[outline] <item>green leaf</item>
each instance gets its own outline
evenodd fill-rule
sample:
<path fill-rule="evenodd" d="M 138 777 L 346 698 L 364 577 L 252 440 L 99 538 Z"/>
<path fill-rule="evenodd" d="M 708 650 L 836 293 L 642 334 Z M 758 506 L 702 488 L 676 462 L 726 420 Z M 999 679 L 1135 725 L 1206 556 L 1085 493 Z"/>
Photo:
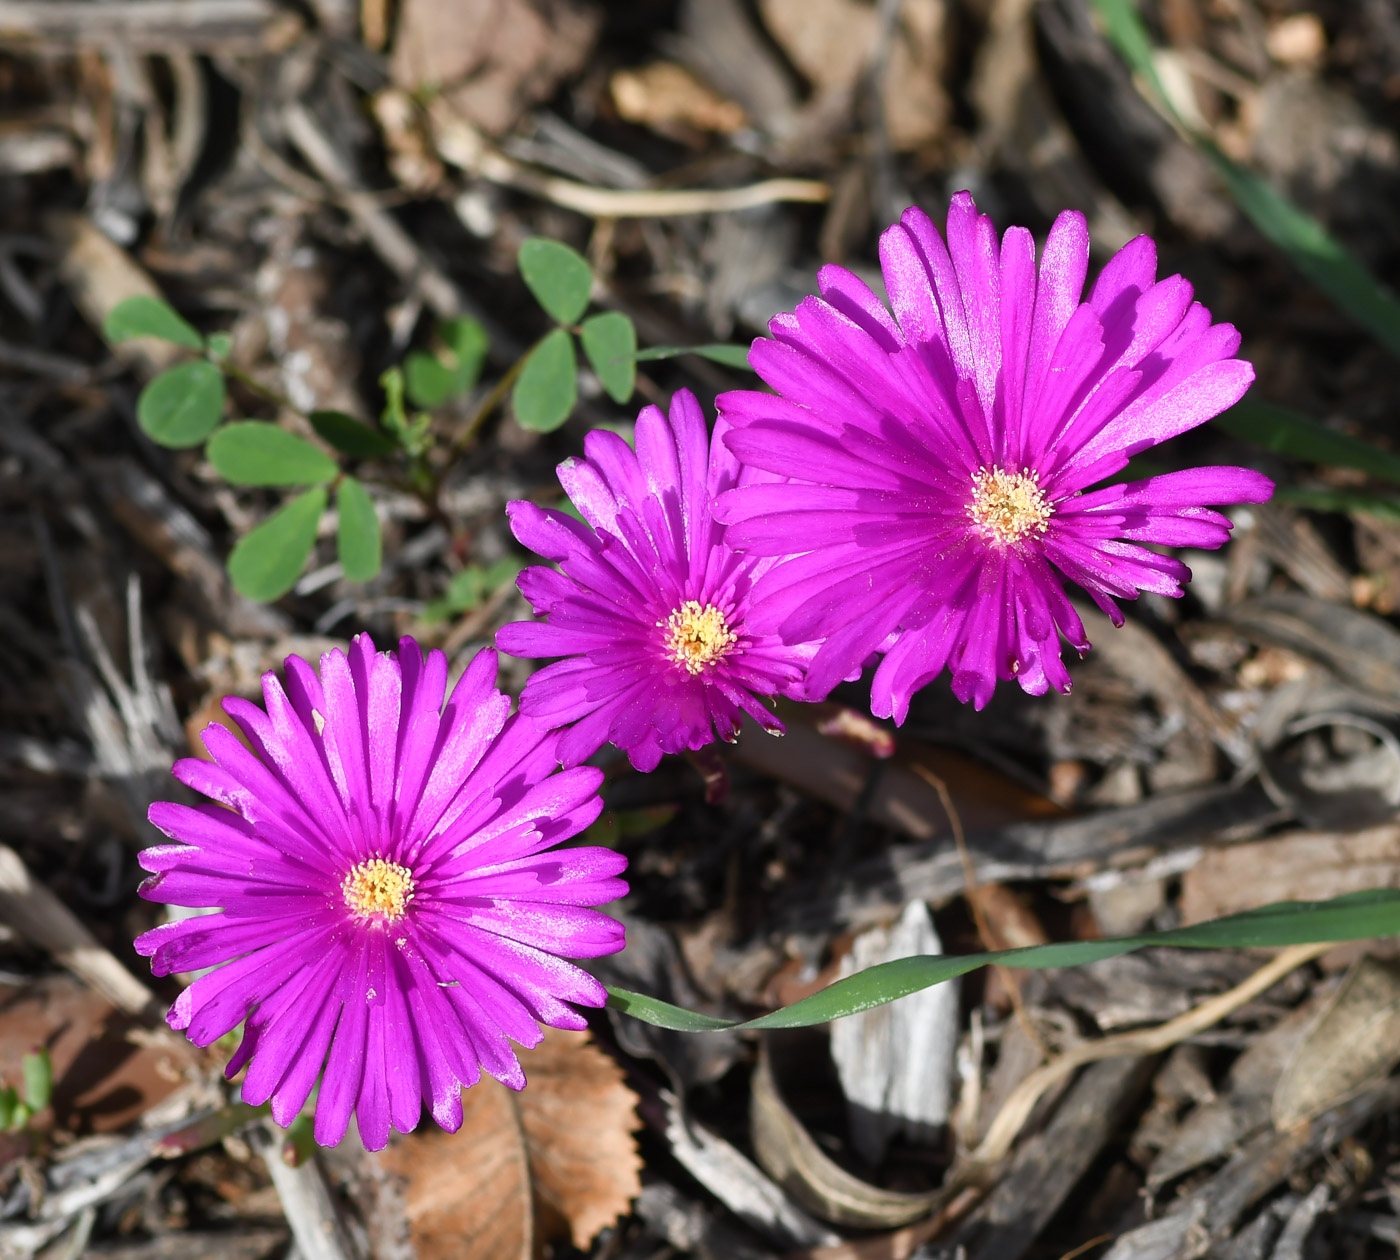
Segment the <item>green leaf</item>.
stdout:
<path fill-rule="evenodd" d="M 1188 927 L 1137 936 L 1045 945 L 963 956 L 926 955 L 900 959 L 870 967 L 775 1012 L 739 1024 L 690 1011 L 630 991 L 610 987 L 609 1005 L 649 1023 L 682 1031 L 707 1031 L 736 1027 L 751 1029 L 806 1027 L 870 1009 L 993 963 L 1021 968 L 1045 968 L 1081 965 L 1155 945 L 1206 949 L 1276 947 L 1309 943 L 1357 940 L 1400 933 L 1400 889 L 1383 889 L 1350 894 L 1323 902 L 1284 902 Z"/>
<path fill-rule="evenodd" d="M 464 396 L 475 386 L 480 376 L 489 346 L 489 338 L 483 326 L 472 318 L 443 320 L 436 331 L 446 353 L 442 356 L 416 351 L 406 357 L 404 367 L 408 396 L 415 406 L 430 409 L 439 406 L 450 398 Z"/>
<path fill-rule="evenodd" d="M 354 458 L 383 458 L 395 453 L 399 447 L 388 435 L 342 412 L 322 410 L 311 412 L 308 418 L 315 432 L 330 445 L 341 452 Z"/>
<path fill-rule="evenodd" d="M 636 361 L 664 360 L 687 354 L 692 354 L 731 367 L 746 370 L 753 370 L 748 360 L 749 346 L 724 343 L 714 343 L 692 346 L 673 346 L 651 347 L 634 355 Z"/>
<path fill-rule="evenodd" d="M 489 347 L 489 338 L 485 328 L 476 320 L 467 317 L 443 320 L 438 329 L 438 334 L 455 361 L 455 392 L 465 394 L 475 386 L 480 377 Z"/>
<path fill-rule="evenodd" d="M 572 337 L 565 329 L 556 329 L 544 337 L 527 356 L 512 393 L 512 401 L 517 422 L 524 428 L 544 432 L 552 431 L 563 424 L 573 409 L 577 390 L 577 365 Z"/>
<path fill-rule="evenodd" d="M 1210 144 L 1200 145 L 1229 189 L 1240 208 L 1262 234 L 1286 254 L 1297 270 L 1331 298 L 1341 309 L 1395 355 L 1400 356 L 1400 303 L 1322 224 L 1272 187 L 1261 175 L 1238 164 Z"/>
<path fill-rule="evenodd" d="M 21 1066 L 24 1102 L 32 1112 L 37 1112 L 48 1106 L 52 1096 L 53 1076 L 51 1058 L 47 1048 L 41 1047 L 22 1056 Z"/>
<path fill-rule="evenodd" d="M 1311 510 L 1366 515 L 1400 525 L 1400 499 L 1350 490 L 1310 489 L 1287 486 L 1276 490 L 1276 498 Z"/>
<path fill-rule="evenodd" d="M 405 382 L 403 370 L 393 366 L 381 375 L 380 382 L 385 391 L 385 405 L 381 415 L 381 422 L 386 430 L 395 435 L 398 444 L 413 458 L 421 457 L 431 446 L 432 438 L 430 431 L 431 416 L 421 412 L 410 419 L 405 409 Z"/>
<path fill-rule="evenodd" d="M 205 452 L 216 470 L 232 484 L 248 486 L 285 486 L 327 483 L 337 476 L 339 469 L 334 459 L 308 442 L 273 424 L 257 421 L 243 421 L 228 424 L 219 429 L 209 441 Z"/>
<path fill-rule="evenodd" d="M 1400 483 L 1400 456 L 1374 446 L 1367 442 L 1333 430 L 1306 415 L 1268 403 L 1244 400 L 1215 419 L 1214 423 L 1231 434 L 1283 456 L 1322 465 L 1359 469 L 1379 479 Z"/>
<path fill-rule="evenodd" d="M 218 425 L 222 418 L 225 399 L 224 379 L 218 368 L 203 359 L 176 366 L 158 375 L 145 386 L 137 400 L 137 417 L 141 428 L 155 443 L 172 448 L 190 447 L 202 442 Z"/>
<path fill-rule="evenodd" d="M 619 312 L 607 312 L 590 317 L 580 326 L 580 337 L 585 354 L 608 395 L 617 403 L 626 403 L 631 397 L 635 387 L 637 338 L 635 326 L 629 317 Z"/>
<path fill-rule="evenodd" d="M 209 335 L 207 342 L 208 352 L 216 359 L 223 359 L 227 358 L 232 348 L 232 337 L 226 332 L 216 332 Z"/>
<path fill-rule="evenodd" d="M 197 351 L 204 350 L 204 338 L 166 302 L 154 296 L 142 295 L 125 299 L 114 307 L 103 323 L 103 334 L 109 342 L 118 343 L 142 337 L 149 337 L 179 345 Z"/>
<path fill-rule="evenodd" d="M 337 538 L 338 555 L 346 577 L 353 581 L 368 581 L 378 574 L 381 564 L 381 536 L 379 522 L 371 499 L 361 482 L 346 476 L 339 485 L 337 501 L 339 518 Z"/>
<path fill-rule="evenodd" d="M 281 1150 L 281 1159 L 290 1167 L 298 1167 L 312 1159 L 316 1148 L 314 1137 L 314 1116 L 303 1113 L 296 1117 L 286 1131 Z"/>
<path fill-rule="evenodd" d="M 1105 27 L 1105 34 L 1132 70 L 1140 76 L 1151 86 L 1163 105 L 1177 118 L 1176 111 L 1158 73 L 1154 58 L 1151 39 L 1133 0 L 1091 0 Z"/>
<path fill-rule="evenodd" d="M 10 1131 L 13 1127 L 15 1112 L 19 1102 L 18 1093 L 11 1087 L 0 1089 L 0 1131 Z"/>
<path fill-rule="evenodd" d="M 473 611 L 502 586 L 514 581 L 525 566 L 515 556 L 506 556 L 485 568 L 478 565 L 471 565 L 453 575 L 443 596 L 428 602 L 423 609 L 423 619 L 431 623 L 442 622 L 461 613 Z"/>
<path fill-rule="evenodd" d="M 444 365 L 433 355 L 420 351 L 414 351 L 407 355 L 404 362 L 404 373 L 408 397 L 415 407 L 429 409 L 435 408 L 447 400 L 454 392 L 455 377 L 453 371 Z"/>
<path fill-rule="evenodd" d="M 1396 355 L 1400 355 L 1400 302 L 1318 221 L 1278 191 L 1261 175 L 1240 165 L 1219 150 L 1209 138 L 1192 132 L 1175 108 L 1155 67 L 1151 39 L 1133 0 L 1091 0 L 1104 25 L 1106 35 L 1130 67 L 1151 86 L 1160 104 L 1190 137 L 1204 156 L 1211 162 L 1237 204 L 1257 229 L 1289 258 L 1297 270 L 1332 299 L 1347 314 Z"/>
<path fill-rule="evenodd" d="M 303 570 L 316 538 L 317 526 L 328 501 L 327 489 L 318 486 L 294 498 L 237 543 L 228 559 L 228 571 L 235 587 L 246 598 L 259 601 L 275 600 L 290 590 Z"/>
<path fill-rule="evenodd" d="M 587 261 L 573 249 L 560 242 L 541 237 L 532 237 L 522 243 L 518 253 L 518 264 L 522 277 L 541 307 L 560 324 L 572 324 L 580 318 L 588 304 L 592 283 L 592 271 Z"/>

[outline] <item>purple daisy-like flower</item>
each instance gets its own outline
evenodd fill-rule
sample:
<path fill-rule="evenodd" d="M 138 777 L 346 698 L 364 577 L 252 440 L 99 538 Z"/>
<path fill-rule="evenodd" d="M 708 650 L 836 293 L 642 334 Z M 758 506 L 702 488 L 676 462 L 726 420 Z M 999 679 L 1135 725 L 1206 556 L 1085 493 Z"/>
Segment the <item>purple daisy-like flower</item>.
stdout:
<path fill-rule="evenodd" d="M 513 531 L 523 546 L 558 564 L 559 570 L 534 565 L 520 575 L 519 588 L 545 622 L 515 622 L 497 631 L 497 647 L 517 657 L 564 657 L 532 675 L 521 697 L 522 712 L 550 728 L 570 725 L 558 741 L 562 763 L 576 765 L 609 741 L 626 751 L 637 770 L 651 771 L 664 753 L 697 749 L 720 737 L 733 741 L 745 712 L 775 734 L 783 728 L 759 697 L 800 693 L 803 667 L 813 648 L 755 633 L 749 624 L 753 584 L 774 562 L 733 551 L 712 515 L 713 497 L 761 476 L 743 468 L 721 441 L 722 423 L 711 443 L 700 406 L 689 390 L 675 393 L 668 414 L 647 406 L 636 421 L 635 451 L 617 434 L 597 429 L 585 438 L 586 458 L 565 460 L 557 472 L 565 491 L 586 522 L 522 501 L 511 502 L 507 509 Z"/>
<path fill-rule="evenodd" d="M 1155 245 L 1143 235 L 1117 252 L 1081 303 L 1088 262 L 1088 232 L 1080 213 L 1063 212 L 1049 234 L 1038 268 L 1031 233 L 1013 226 L 998 243 L 991 221 L 961 192 L 948 211 L 947 246 L 926 214 L 912 208 L 880 238 L 881 265 L 893 315 L 866 285 L 845 269 L 828 265 L 819 272 L 820 293 L 770 322 L 773 338 L 754 342 L 750 363 L 778 395 L 739 390 L 719 397 L 720 415 L 733 424 L 725 441 L 740 460 L 785 479 L 727 492 L 716 505 L 730 544 L 757 556 L 789 558 L 761 576 L 753 594 L 752 628 L 791 641 L 823 640 L 808 670 L 808 696 L 819 699 L 874 651 L 884 652 L 872 685 L 872 712 L 903 722 L 913 693 L 949 667 L 955 696 L 983 707 L 1000 679 L 1015 679 L 1031 695 L 1071 685 L 1060 654 L 1060 634 L 1082 653 L 1090 646 L 1060 576 L 1080 584 L 1117 625 L 1124 619 L 1115 601 L 1147 591 L 1176 596 L 1191 575 L 1184 563 L 1141 544 L 1214 548 L 1226 541 L 1231 522 L 1203 505 L 1264 501 L 1273 482 L 1249 468 L 1204 467 L 1093 489 L 1137 453 L 1208 420 L 1241 398 L 1254 377 L 1251 365 L 1234 357 L 1241 338 L 1230 324 L 1214 324 L 1181 275 L 1157 281 Z"/>
<path fill-rule="evenodd" d="M 325 1069 L 316 1104 L 315 1137 L 324 1146 L 340 1141 L 354 1112 L 366 1148 L 382 1149 L 391 1129 L 414 1130 L 425 1103 L 441 1127 L 453 1132 L 462 1122 L 461 1090 L 486 1073 L 518 1090 L 526 1081 L 509 1041 L 532 1047 L 543 1037 L 539 1024 L 581 1030 L 587 1022 L 569 1003 L 601 1007 L 607 995 L 598 981 L 563 958 L 594 958 L 623 948 L 624 928 L 592 907 L 623 896 L 625 858 L 601 847 L 554 848 L 598 817 L 601 773 L 588 767 L 558 773 L 554 739 L 521 716 L 508 717 L 509 699 L 495 688 L 496 654 L 482 650 L 470 663 L 444 706 L 447 658 L 402 638 L 398 653 L 378 652 L 363 634 L 349 648 L 322 655 L 320 678 L 300 657 L 288 657 L 286 690 L 271 672 L 263 677 L 266 711 L 247 700 L 224 700 L 255 752 L 217 723 L 202 733 L 213 762 L 187 758 L 175 764 L 174 777 L 219 804 L 154 803 L 149 819 L 176 843 L 144 850 L 142 897 L 174 905 L 219 908 L 220 913 L 168 923 L 142 935 L 134 944 L 157 975 L 216 967 L 181 993 L 166 1018 L 196 1044 L 205 1046 L 246 1020 L 244 1036 L 226 1071 L 230 1078 L 247 1065 L 241 1096 L 290 1125 Z"/>

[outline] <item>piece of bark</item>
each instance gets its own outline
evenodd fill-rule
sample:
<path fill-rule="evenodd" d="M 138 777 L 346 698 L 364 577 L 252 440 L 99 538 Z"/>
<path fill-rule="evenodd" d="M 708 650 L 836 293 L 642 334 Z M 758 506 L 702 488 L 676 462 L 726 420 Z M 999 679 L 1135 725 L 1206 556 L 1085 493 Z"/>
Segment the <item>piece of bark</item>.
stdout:
<path fill-rule="evenodd" d="M 1115 187 L 1153 198 L 1177 226 L 1196 239 L 1217 239 L 1239 222 L 1239 215 L 1204 156 L 1174 131 L 1170 123 L 1135 89 L 1130 70 L 1105 37 L 1090 0 L 1047 0 L 1034 6 L 1041 63 L 1065 117 L 1080 144 L 1113 172 Z"/>
<path fill-rule="evenodd" d="M 1255 641 L 1281 646 L 1322 663 L 1340 679 L 1376 700 L 1400 705 L 1400 632 L 1379 616 L 1343 604 L 1319 600 L 1299 592 L 1273 594 L 1230 606 L 1226 611 L 1226 619 Z"/>
<path fill-rule="evenodd" d="M 1106 1060 L 1089 1066 L 1065 1095 L 1045 1129 L 1021 1143 L 995 1188 L 958 1232 L 955 1240 L 965 1246 L 968 1260 L 1016 1260 L 1025 1254 L 1077 1185 L 1115 1131 L 1120 1120 L 1150 1079 L 1153 1060 L 1144 1058 Z"/>
<path fill-rule="evenodd" d="M 1068 205 L 1085 211 L 1094 253 L 1105 259 L 1140 231 L 1128 209 L 1098 180 L 1056 104 L 1036 53 L 1035 0 L 993 0 L 988 12 L 987 33 L 974 60 L 968 94 L 980 122 L 975 142 L 986 161 L 994 160 L 1021 179 L 1026 194 L 1047 221 Z"/>
<path fill-rule="evenodd" d="M 302 1260 L 359 1260 L 359 1253 L 351 1241 L 318 1161 L 314 1156 L 293 1167 L 282 1158 L 281 1151 L 284 1133 L 269 1121 L 253 1131 L 254 1140 L 275 1186 Z"/>
<path fill-rule="evenodd" d="M 468 314 L 480 320 L 491 332 L 493 345 L 497 342 L 496 322 L 467 300 L 447 274 L 429 260 L 419 244 L 381 204 L 378 196 L 364 191 L 349 159 L 344 155 L 308 109 L 300 101 L 293 101 L 282 110 L 281 121 L 289 138 L 317 174 L 339 194 L 343 204 L 381 258 L 401 279 L 415 287 L 435 314 L 444 319 Z"/>
<path fill-rule="evenodd" d="M 1400 1102 L 1400 1080 L 1390 1080 L 1363 1090 L 1314 1119 L 1280 1134 L 1269 1127 L 1245 1142 L 1219 1172 L 1173 1207 L 1169 1214 L 1118 1237 L 1102 1260 L 1196 1260 L 1229 1236 L 1244 1213 L 1274 1187 L 1344 1141 L 1377 1115 L 1384 1114 Z"/>
<path fill-rule="evenodd" d="M 1240 786 L 1214 786 L 1153 798 L 1140 804 L 1075 818 L 1019 823 L 967 836 L 977 883 L 1054 877 L 1082 878 L 1111 863 L 1125 867 L 1141 864 L 1158 853 L 1248 837 L 1288 816 L 1256 782 Z M 962 893 L 967 883 L 958 852 L 945 842 L 893 847 L 882 856 L 847 869 L 836 892 L 799 883 L 774 908 L 773 932 L 830 931 L 833 924 L 859 928 L 873 923 L 918 897 L 937 906 Z"/>
<path fill-rule="evenodd" d="M 675 1158 L 699 1182 L 751 1228 L 781 1247 L 830 1245 L 839 1241 L 838 1236 L 807 1214 L 739 1150 L 709 1128 L 684 1115 L 675 1100 L 667 1099 L 663 1133 Z"/>
<path fill-rule="evenodd" d="M 1180 907 L 1183 923 L 1189 925 L 1285 900 L 1323 900 L 1361 890 L 1400 886 L 1400 824 L 1387 824 L 1352 833 L 1318 832 L 1293 832 L 1233 846 L 1207 850 L 1193 868 L 1183 874 Z"/>
<path fill-rule="evenodd" d="M 1400 1060 L 1400 969 L 1369 957 L 1361 957 L 1303 1038 L 1276 1086 L 1270 1111 L 1275 1127 L 1284 1131 L 1323 1111 L 1363 1085 L 1386 1077 Z"/>
<path fill-rule="evenodd" d="M 22 936 L 53 955 L 55 960 L 91 985 L 119 1009 L 152 1021 L 160 1019 L 164 1010 L 151 991 L 119 962 L 45 885 L 35 881 L 24 862 L 14 850 L 0 844 L 0 917 Z"/>
<path fill-rule="evenodd" d="M 69 290 L 75 304 L 92 328 L 100 332 L 108 315 L 123 301 L 136 296 L 162 298 L 158 287 L 145 270 L 127 252 L 109 238 L 86 216 L 68 211 L 54 211 L 45 219 L 45 229 L 59 249 L 59 274 Z M 151 376 L 165 369 L 185 354 L 178 346 L 152 338 L 139 338 L 122 343 L 118 352 L 124 359 L 133 361 L 142 375 Z M 107 4 L 95 10 L 89 3 L 78 6 L 90 13 L 127 7 Z M 0 30 L 3 26 L 4 0 L 0 0 Z"/>
<path fill-rule="evenodd" d="M 275 608 L 247 600 L 234 591 L 208 532 L 187 510 L 174 500 L 165 487 L 131 457 L 94 461 L 84 466 L 91 485 L 106 503 L 113 517 L 176 575 L 186 580 L 206 616 L 227 632 L 239 637 L 281 638 L 290 632 L 290 620 Z"/>
<path fill-rule="evenodd" d="M 1148 1167 L 1147 1185 L 1153 1191 L 1191 1170 L 1227 1154 L 1241 1142 L 1269 1122 L 1271 1103 L 1278 1081 L 1325 1002 L 1330 999 L 1330 991 L 1323 987 L 1302 1005 L 1287 1014 L 1271 1027 L 1255 1036 L 1231 1066 L 1216 1098 L 1203 1101 L 1187 1114 Z"/>
<path fill-rule="evenodd" d="M 284 1254 L 288 1236 L 286 1229 L 258 1228 L 243 1228 L 214 1231 L 180 1231 L 158 1236 L 146 1241 L 134 1243 L 104 1244 L 89 1247 L 82 1254 L 92 1260 L 210 1260 L 211 1256 L 223 1260 L 265 1260 L 270 1256 Z"/>
<path fill-rule="evenodd" d="M 715 1212 L 699 1202 L 685 1198 L 676 1188 L 664 1182 L 655 1182 L 644 1187 L 635 1207 L 635 1214 L 655 1234 L 683 1254 L 697 1253 L 703 1260 L 773 1260 L 773 1253 L 757 1246 Z"/>
<path fill-rule="evenodd" d="M 955 1055 L 961 1026 L 958 982 L 954 979 L 909 995 L 900 1000 L 835 1021 L 831 1033 L 831 1052 L 846 1098 L 851 1144 L 872 1167 L 881 1163 L 891 1138 L 901 1134 L 918 1144 L 931 1144 L 949 1119 Z M 925 902 L 912 901 L 892 928 L 874 928 L 858 937 L 840 965 L 842 978 L 876 964 L 917 955 L 941 954 L 943 948 Z"/>
<path fill-rule="evenodd" d="M 290 45 L 303 26 L 295 14 L 273 0 L 124 0 L 120 3 L 93 4 L 87 0 L 0 0 L 0 42 L 19 44 L 31 43 L 71 47 L 96 46 L 118 41 L 139 52 L 159 52 L 176 49 L 231 55 L 283 50 Z"/>

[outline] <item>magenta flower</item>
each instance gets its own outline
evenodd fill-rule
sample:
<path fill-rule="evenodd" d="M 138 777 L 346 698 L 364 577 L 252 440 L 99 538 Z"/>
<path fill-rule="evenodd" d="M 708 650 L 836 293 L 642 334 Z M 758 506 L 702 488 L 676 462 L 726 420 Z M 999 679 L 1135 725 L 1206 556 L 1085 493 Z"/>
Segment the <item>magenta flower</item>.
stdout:
<path fill-rule="evenodd" d="M 1156 281 L 1156 246 L 1144 235 L 1127 244 L 1104 268 L 1085 303 L 1080 301 L 1088 263 L 1088 234 L 1081 214 L 1061 213 L 1046 242 L 1038 272 L 1031 233 L 1013 226 L 1000 242 L 967 193 L 959 193 L 949 209 L 947 248 L 927 215 L 913 208 L 881 236 L 881 263 L 894 317 L 859 278 L 834 265 L 820 271 L 820 293 L 769 324 L 774 338 L 755 341 L 750 362 L 778 395 L 739 390 L 719 397 L 721 416 L 733 424 L 725 440 L 738 459 L 789 480 L 750 486 L 722 495 L 716 509 L 731 545 L 759 557 L 792 557 L 763 574 L 754 588 L 750 627 L 788 642 L 824 640 L 809 668 L 808 697 L 821 698 L 876 650 L 885 653 L 873 678 L 872 712 L 903 722 L 913 693 L 949 667 L 956 697 L 984 707 L 999 680 L 1015 679 L 1031 695 L 1071 686 L 1060 652 L 1060 634 L 1082 653 L 1090 646 L 1060 578 L 1078 582 L 1117 625 L 1124 619 L 1115 601 L 1145 591 L 1176 596 L 1191 575 L 1184 563 L 1139 544 L 1215 548 L 1226 540 L 1231 522 L 1202 505 L 1265 501 L 1273 490 L 1269 479 L 1249 469 L 1207 466 L 1093 490 L 1137 453 L 1206 421 L 1240 399 L 1254 377 L 1251 365 L 1234 357 L 1240 339 L 1232 325 L 1214 325 L 1182 276 Z"/>
<path fill-rule="evenodd" d="M 611 431 L 595 430 L 585 440 L 586 459 L 568 459 L 557 470 L 565 492 L 587 522 L 519 500 L 507 506 L 513 533 L 524 546 L 559 565 L 560 571 L 536 565 L 521 573 L 518 587 L 545 621 L 505 625 L 496 635 L 498 648 L 517 657 L 564 657 L 531 676 L 521 697 L 521 711 L 543 726 L 572 726 L 560 736 L 558 750 L 564 765 L 576 765 L 610 740 L 627 752 L 634 767 L 648 772 L 667 754 L 735 738 L 745 712 L 775 734 L 783 728 L 759 697 L 800 693 L 803 664 L 813 649 L 754 633 L 749 624 L 752 584 L 774 561 L 734 553 L 710 512 L 713 496 L 756 479 L 716 440 L 711 444 L 699 403 L 684 389 L 672 398 L 669 417 L 653 406 L 641 411 L 636 427 L 636 452 Z"/>
<path fill-rule="evenodd" d="M 496 653 L 478 652 L 443 707 L 448 662 L 405 637 L 396 653 L 377 653 L 365 634 L 349 650 L 322 655 L 320 679 L 300 657 L 288 657 L 286 691 L 271 672 L 263 677 L 266 711 L 240 698 L 223 702 L 257 753 L 215 723 L 202 733 L 213 762 L 185 758 L 173 767 L 176 778 L 219 804 L 154 804 L 149 819 L 176 842 L 143 851 L 144 898 L 180 906 L 221 908 L 221 913 L 161 925 L 135 941 L 156 975 L 219 966 L 183 991 L 167 1020 L 202 1046 L 247 1022 L 227 1075 L 248 1069 L 241 1096 L 253 1105 L 271 1100 L 272 1115 L 284 1127 L 296 1117 L 325 1066 L 316 1105 L 315 1138 L 326 1146 L 340 1141 L 354 1111 L 365 1147 L 381 1149 L 391 1129 L 414 1130 L 425 1103 L 441 1127 L 453 1132 L 462 1122 L 461 1090 L 485 1072 L 517 1090 L 526 1082 L 509 1040 L 531 1047 L 541 1040 L 540 1024 L 581 1030 L 586 1022 L 568 1003 L 603 1006 L 604 987 L 562 957 L 586 958 L 617 952 L 625 944 L 621 924 L 591 908 L 625 894 L 624 857 L 599 847 L 555 848 L 590 824 L 600 812 L 600 772 L 586 768 L 556 773 L 555 740 L 519 716 L 508 718 L 509 699 L 495 689 Z"/>

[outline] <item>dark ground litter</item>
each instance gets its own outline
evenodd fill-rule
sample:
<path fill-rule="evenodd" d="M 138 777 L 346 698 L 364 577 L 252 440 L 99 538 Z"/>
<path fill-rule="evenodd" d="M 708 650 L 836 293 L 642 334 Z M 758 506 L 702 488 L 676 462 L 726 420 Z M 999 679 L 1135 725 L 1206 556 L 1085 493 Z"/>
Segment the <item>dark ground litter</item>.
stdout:
<path fill-rule="evenodd" d="M 1400 380 L 1393 358 L 1298 275 L 1246 221 L 1200 155 L 1138 93 L 1084 0 L 705 0 L 592 6 L 571 0 L 0 0 L 0 765 L 0 1076 L 14 1084 L 25 1051 L 50 1046 L 54 1104 L 0 1143 L 0 1256 L 111 1257 L 763 1256 L 1032 1258 L 1382 1257 L 1400 1246 L 1400 982 L 1388 943 L 1334 948 L 1170 1039 L 1147 1035 L 1254 975 L 1264 956 L 1157 949 L 1066 972 L 981 973 L 907 1001 L 907 1012 L 777 1037 L 672 1034 L 610 1013 L 536 1051 L 520 1101 L 477 1086 L 456 1139 L 424 1129 L 373 1158 L 347 1144 L 313 1158 L 231 1103 L 218 1075 L 229 1045 L 198 1052 L 160 1030 L 176 982 L 151 980 L 129 944 L 161 911 L 135 897 L 149 802 L 176 793 L 167 771 L 227 695 L 256 695 L 260 672 L 369 630 L 381 644 L 408 632 L 464 661 L 526 607 L 508 584 L 446 618 L 434 614 L 455 574 L 520 556 L 501 515 L 508 499 L 559 500 L 553 469 L 597 423 L 621 424 L 684 385 L 708 403 L 747 376 L 695 357 L 643 364 L 635 404 L 619 408 L 586 372 L 572 419 L 547 436 L 495 414 L 448 468 L 435 514 L 408 493 L 376 491 L 387 565 L 366 585 L 343 579 L 328 526 L 296 590 L 268 606 L 237 597 L 222 569 L 230 548 L 280 502 L 280 492 L 229 488 L 197 452 L 158 448 L 137 427 L 135 401 L 152 365 L 113 352 L 97 330 L 115 302 L 151 283 L 203 332 L 228 331 L 237 368 L 300 405 L 378 415 L 381 372 L 430 343 L 437 318 L 474 314 L 493 338 L 482 385 L 433 419 L 452 435 L 546 323 L 514 271 L 517 246 L 534 233 L 569 241 L 594 264 L 599 305 L 631 315 L 644 345 L 746 340 L 807 292 L 823 260 L 873 272 L 877 232 L 911 202 L 941 218 L 951 192 L 968 187 L 997 221 L 1043 232 L 1065 206 L 1088 215 L 1098 264 L 1140 230 L 1243 337 L 1262 398 L 1394 451 Z M 729 791 L 712 804 L 699 769 L 676 758 L 648 777 L 608 759 L 607 812 L 593 834 L 630 855 L 629 950 L 596 966 L 607 981 L 721 1015 L 759 1014 L 881 958 L 1171 928 L 1262 904 L 1399 884 L 1400 514 L 1314 512 L 1277 502 L 1239 512 L 1228 549 L 1187 555 L 1196 579 L 1185 600 L 1140 599 L 1116 633 L 1095 615 L 1072 695 L 1032 699 L 1005 685 L 980 715 L 931 684 L 894 737 L 858 722 L 866 686 L 845 686 L 826 706 L 785 707 L 786 739 L 750 732 L 723 757 Z M 1400 16 L 1391 0 L 1146 0 L 1162 74 L 1186 91 L 1205 133 L 1320 218 L 1385 282 L 1400 283 Z M 1372 490 L 1363 473 L 1285 461 L 1208 426 L 1149 454 L 1153 467 L 1249 462 L 1293 489 Z M 736 189 L 778 176 L 822 181 L 828 200 L 678 215 L 636 203 L 648 191 Z M 1073 1072 L 1041 1068 L 1114 1036 L 1120 1052 Z M 951 1199 L 967 1154 L 987 1139 L 1000 1156 Z M 458 130 L 429 129 L 417 105 L 436 84 Z M 966 830 L 976 882 L 970 892 L 938 784 Z M 233 385 L 232 415 L 280 418 L 251 387 Z M 530 665 L 504 661 L 503 683 L 518 692 Z M 1007 1132 L 1006 1106 L 1034 1102 Z"/>

